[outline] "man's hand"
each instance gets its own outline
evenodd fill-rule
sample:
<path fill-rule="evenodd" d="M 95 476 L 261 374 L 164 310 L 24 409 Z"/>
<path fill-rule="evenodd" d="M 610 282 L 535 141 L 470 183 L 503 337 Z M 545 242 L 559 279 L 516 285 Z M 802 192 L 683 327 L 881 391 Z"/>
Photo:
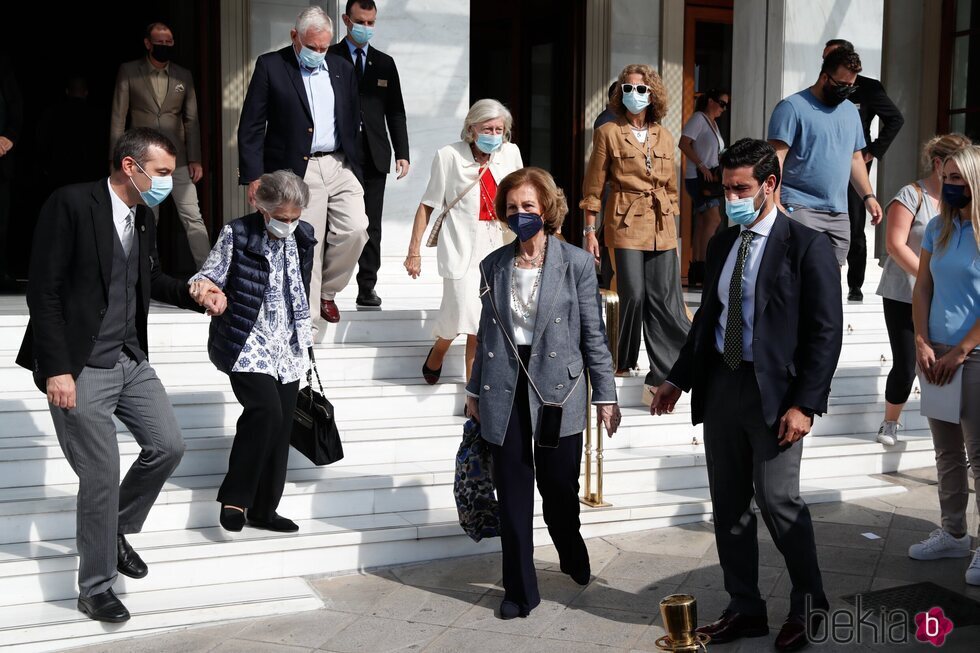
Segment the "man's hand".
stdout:
<path fill-rule="evenodd" d="M 261 180 L 257 179 L 248 184 L 248 200 L 251 205 L 255 208 L 255 194 Z"/>
<path fill-rule="evenodd" d="M 787 411 L 780 420 L 779 431 L 779 446 L 785 446 L 790 445 L 807 435 L 812 428 L 813 418 L 805 415 L 799 408 L 794 406 Z"/>
<path fill-rule="evenodd" d="M 657 416 L 673 412 L 675 406 L 681 395 L 681 390 L 675 386 L 665 381 L 659 386 L 651 403 L 650 410 L 651 415 Z"/>
<path fill-rule="evenodd" d="M 592 255 L 597 263 L 600 261 L 600 249 L 595 232 L 592 232 L 584 236 L 583 243 L 583 249 Z"/>
<path fill-rule="evenodd" d="M 468 415 L 478 423 L 480 422 L 479 405 L 479 399 L 467 395 L 466 400 L 466 411 Z"/>
<path fill-rule="evenodd" d="M 196 184 L 203 176 L 203 168 L 201 162 L 188 162 L 187 166 L 191 181 Z"/>
<path fill-rule="evenodd" d="M 396 179 L 401 179 L 405 177 L 409 172 L 410 164 L 408 160 L 402 159 L 397 159 L 395 165 L 396 171 L 398 175 Z"/>
<path fill-rule="evenodd" d="M 865 164 L 867 164 L 871 163 L 874 159 L 874 155 L 865 150 L 862 154 Z"/>
<path fill-rule="evenodd" d="M 13 142 L 8 138 L 4 136 L 0 136 L 0 157 L 5 156 L 13 147 Z"/>
<path fill-rule="evenodd" d="M 76 406 L 76 389 L 75 382 L 71 374 L 63 374 L 53 377 L 49 377 L 46 382 L 46 388 L 47 398 L 50 404 L 56 407 L 66 409 L 74 409 Z"/>
<path fill-rule="evenodd" d="M 596 406 L 597 412 L 597 426 L 605 426 L 609 437 L 612 437 L 618 429 L 622 418 L 621 411 L 618 404 L 599 404 Z"/>
<path fill-rule="evenodd" d="M 877 226 L 882 221 L 883 213 L 881 206 L 875 197 L 869 197 L 864 204 L 871 215 L 871 226 Z"/>
<path fill-rule="evenodd" d="M 201 304 L 206 310 L 207 315 L 212 317 L 221 316 L 227 307 L 227 299 L 223 291 L 217 290 L 208 293 Z"/>

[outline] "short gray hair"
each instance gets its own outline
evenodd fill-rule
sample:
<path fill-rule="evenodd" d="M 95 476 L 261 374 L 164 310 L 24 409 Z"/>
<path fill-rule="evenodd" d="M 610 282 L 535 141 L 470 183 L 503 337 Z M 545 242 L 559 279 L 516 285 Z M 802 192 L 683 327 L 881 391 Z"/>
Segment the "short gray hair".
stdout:
<path fill-rule="evenodd" d="M 305 209 L 309 201 L 309 189 L 306 183 L 300 177 L 290 170 L 285 169 L 261 175 L 255 194 L 256 207 L 271 212 L 278 208 L 289 206 Z"/>
<path fill-rule="evenodd" d="M 504 131 L 503 138 L 504 142 L 510 142 L 513 118 L 509 110 L 499 101 L 492 99 L 481 99 L 474 103 L 466 115 L 461 133 L 461 139 L 465 142 L 470 143 L 474 142 L 474 137 L 471 131 L 471 127 L 490 120 L 502 118 L 504 122 Z"/>
<path fill-rule="evenodd" d="M 317 32 L 327 31 L 333 34 L 333 24 L 331 19 L 320 6 L 312 5 L 300 12 L 296 19 L 295 30 L 300 36 L 304 36 L 311 29 Z"/>

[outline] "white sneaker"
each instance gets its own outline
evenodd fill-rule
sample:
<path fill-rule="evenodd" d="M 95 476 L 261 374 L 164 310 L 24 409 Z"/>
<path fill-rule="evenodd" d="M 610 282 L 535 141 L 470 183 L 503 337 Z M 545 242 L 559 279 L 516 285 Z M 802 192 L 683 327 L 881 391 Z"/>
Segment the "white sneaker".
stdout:
<path fill-rule="evenodd" d="M 971 554 L 970 538 L 968 534 L 960 538 L 956 538 L 940 528 L 933 531 L 926 540 L 910 546 L 908 553 L 910 558 L 918 560 L 934 560 L 942 558 L 953 558 L 966 557 Z M 980 562 L 976 573 L 980 574 Z"/>
<path fill-rule="evenodd" d="M 980 546 L 978 546 L 970 565 L 965 574 L 965 583 L 976 586 L 980 586 Z"/>
<path fill-rule="evenodd" d="M 876 440 L 883 445 L 888 446 L 894 446 L 898 440 L 897 434 L 900 424 L 896 421 L 882 421 L 881 425 L 877 434 Z"/>

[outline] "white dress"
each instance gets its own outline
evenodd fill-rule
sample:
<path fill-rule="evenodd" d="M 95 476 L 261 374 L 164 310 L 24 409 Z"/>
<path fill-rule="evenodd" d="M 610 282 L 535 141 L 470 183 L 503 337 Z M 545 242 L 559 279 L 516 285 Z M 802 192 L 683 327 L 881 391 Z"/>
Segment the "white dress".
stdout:
<path fill-rule="evenodd" d="M 480 184 L 474 184 L 470 190 L 452 209 L 446 217 L 440 232 L 437 253 L 438 272 L 443 278 L 443 293 L 439 314 L 433 328 L 433 337 L 452 340 L 460 334 L 477 335 L 482 305 L 479 294 L 480 279 L 479 264 L 487 255 L 501 246 L 513 241 L 514 235 L 499 221 L 480 221 Z M 422 204 L 433 208 L 433 220 L 475 179 L 480 167 L 473 157 L 468 143 L 458 142 L 439 149 L 434 158 L 428 185 L 422 200 Z M 489 170 L 497 185 L 510 173 L 523 167 L 519 149 L 513 143 L 504 143 L 491 158 Z"/>

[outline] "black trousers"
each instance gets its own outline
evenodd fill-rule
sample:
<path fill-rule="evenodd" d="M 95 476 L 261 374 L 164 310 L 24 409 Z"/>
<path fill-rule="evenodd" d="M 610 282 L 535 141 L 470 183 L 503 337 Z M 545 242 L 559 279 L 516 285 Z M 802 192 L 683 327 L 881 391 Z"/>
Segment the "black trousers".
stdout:
<path fill-rule="evenodd" d="M 847 278 L 849 289 L 861 289 L 865 279 L 867 255 L 867 243 L 865 235 L 865 226 L 867 222 L 867 213 L 865 205 L 857 191 L 849 183 L 848 188 L 848 212 L 850 224 L 850 243 L 847 258 Z M 869 162 L 867 167 L 869 174 L 872 166 Z"/>
<path fill-rule="evenodd" d="M 490 445 L 493 464 L 492 470 L 500 509 L 504 599 L 516 603 L 523 611 L 529 611 L 541 603 L 533 558 L 534 479 L 542 499 L 543 516 L 553 542 L 559 554 L 561 569 L 568 574 L 590 569 L 588 551 L 580 533 L 578 482 L 582 453 L 582 434 L 562 437 L 557 448 L 538 447 L 533 443 L 527 377 L 521 370 L 515 392 L 515 399 L 503 445 Z M 519 351 L 523 359 L 529 359 L 530 346 L 520 346 Z"/>
<path fill-rule="evenodd" d="M 284 385 L 270 375 L 258 373 L 233 373 L 229 375 L 232 388 L 244 410 L 238 421 L 226 475 L 216 498 L 222 504 L 247 508 L 249 516 L 268 520 L 274 516 L 283 492 L 286 476 L 291 431 L 299 387 L 299 380 Z"/>
<path fill-rule="evenodd" d="M 369 295 L 375 288 L 381 263 L 382 216 L 387 173 L 380 173 L 372 161 L 367 144 L 362 134 L 363 185 L 365 209 L 368 220 L 368 237 L 358 261 L 358 271 L 356 279 L 360 296 Z"/>
<path fill-rule="evenodd" d="M 892 367 L 887 378 L 885 396 L 888 402 L 894 404 L 903 404 L 908 400 L 915 378 L 916 353 L 912 309 L 912 304 L 900 301 L 883 298 L 883 310 L 892 353 Z"/>
<path fill-rule="evenodd" d="M 758 585 L 758 545 L 756 516 L 750 504 L 754 497 L 766 525 L 785 561 L 792 582 L 791 615 L 805 615 L 805 595 L 811 595 L 811 605 L 818 608 L 828 608 L 818 564 L 811 515 L 798 490 L 803 439 L 786 448 L 778 445 L 778 425 L 769 427 L 762 416 L 761 397 L 752 363 L 745 363 L 733 372 L 723 363 L 719 354 L 709 365 L 704 424 L 704 440 L 716 542 L 726 590 L 730 596 L 729 609 L 748 615 L 766 615 L 766 606 Z"/>
<path fill-rule="evenodd" d="M 642 333 L 651 367 L 644 383 L 656 386 L 663 383 L 680 352 L 691 326 L 684 305 L 676 250 L 656 251 L 629 250 L 617 248 L 615 254 L 617 289 L 620 301 L 620 337 L 618 351 L 618 368 L 625 369 L 637 367 Z"/>

